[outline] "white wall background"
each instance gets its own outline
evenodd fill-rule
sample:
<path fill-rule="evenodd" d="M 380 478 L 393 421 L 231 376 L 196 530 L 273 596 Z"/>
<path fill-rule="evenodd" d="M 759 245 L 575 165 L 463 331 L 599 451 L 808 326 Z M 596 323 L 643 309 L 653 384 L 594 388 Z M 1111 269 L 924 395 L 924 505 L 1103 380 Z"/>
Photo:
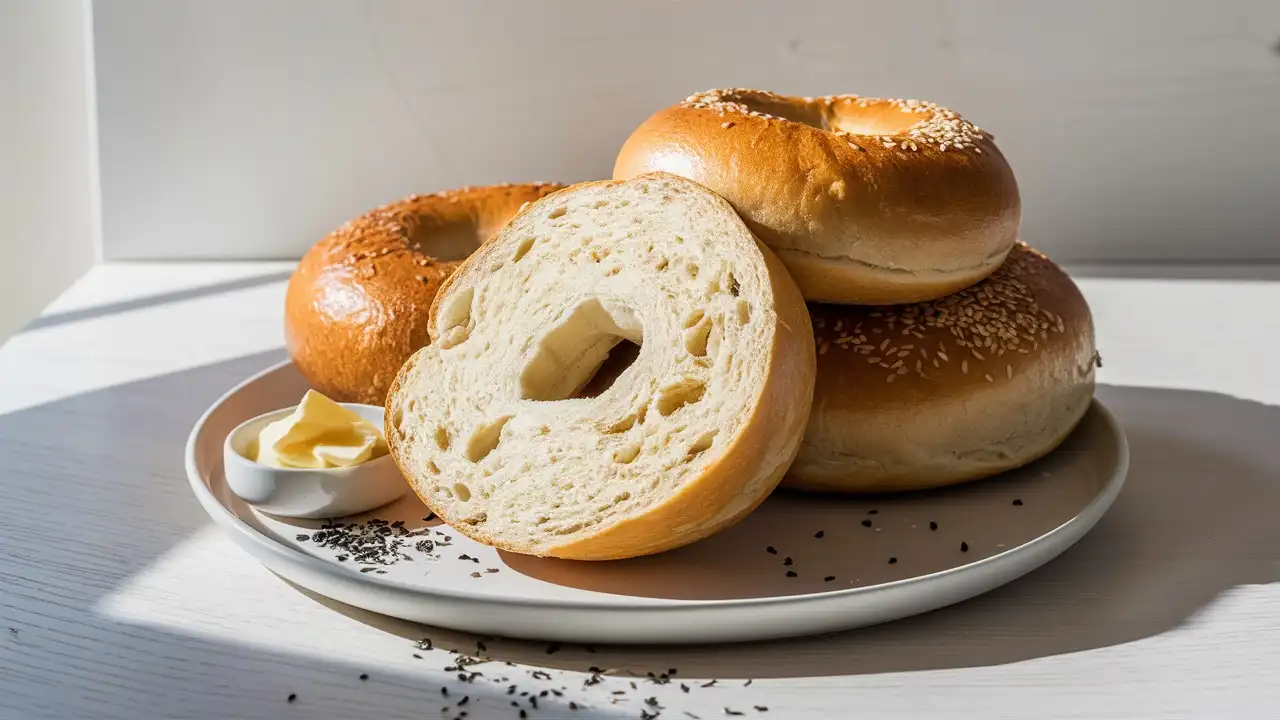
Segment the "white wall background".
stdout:
<path fill-rule="evenodd" d="M 1065 262 L 1280 259 L 1280 54 L 1280 1 L 1157 0 L 1112 2 L 993 0 L 756 2 L 752 0 L 598 2 L 279 0 L 109 0 L 95 6 L 105 253 L 108 258 L 293 257 L 346 218 L 405 194 L 471 183 L 541 179 L 572 181 L 608 176 L 617 146 L 648 113 L 697 90 L 733 84 L 797 94 L 853 93 L 925 98 L 951 106 L 993 132 L 1017 172 L 1024 196 L 1025 237 Z"/>
<path fill-rule="evenodd" d="M 88 3 L 77 0 L 0 0 L 0 247 L 4 277 L 0 284 L 0 342 L 4 341 L 84 273 L 95 261 L 94 220 L 94 158 L 92 133 L 91 72 L 89 64 Z"/>

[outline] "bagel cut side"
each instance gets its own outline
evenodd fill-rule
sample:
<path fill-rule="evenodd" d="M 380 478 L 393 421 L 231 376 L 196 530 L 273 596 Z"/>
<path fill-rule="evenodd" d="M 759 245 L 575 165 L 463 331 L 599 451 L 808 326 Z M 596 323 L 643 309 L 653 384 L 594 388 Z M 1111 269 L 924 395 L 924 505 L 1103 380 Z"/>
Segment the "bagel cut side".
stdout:
<path fill-rule="evenodd" d="M 948 108 L 930 102 L 842 95 L 794 97 L 759 90 L 728 88 L 697 93 L 648 117 L 627 139 L 615 160 L 614 180 L 654 171 L 667 171 L 698 182 L 730 201 L 754 233 L 784 261 L 808 301 L 838 304 L 897 304 L 935 299 L 978 282 L 999 267 L 1017 239 L 1021 215 L 1020 197 L 1013 171 L 989 134 Z"/>
<path fill-rule="evenodd" d="M 808 312 L 798 289 L 779 259 L 757 240 L 725 201 L 694 182 L 655 172 L 631 180 L 581 183 L 532 203 L 445 282 L 430 311 L 431 344 L 416 352 L 402 368 L 387 397 L 386 434 L 393 457 L 417 495 L 450 526 L 480 542 L 521 554 L 585 560 L 617 559 L 657 553 L 705 538 L 746 516 L 773 491 L 797 452 L 812 403 L 816 351 Z"/>

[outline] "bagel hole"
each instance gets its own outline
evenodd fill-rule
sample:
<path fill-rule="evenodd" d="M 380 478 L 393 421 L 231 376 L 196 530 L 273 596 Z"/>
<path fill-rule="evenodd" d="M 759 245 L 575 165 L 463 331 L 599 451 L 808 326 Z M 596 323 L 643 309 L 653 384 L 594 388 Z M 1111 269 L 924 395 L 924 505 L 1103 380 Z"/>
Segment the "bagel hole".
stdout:
<path fill-rule="evenodd" d="M 597 397 L 611 387 L 637 359 L 643 343 L 643 330 L 639 321 L 629 309 L 614 305 L 607 306 L 599 299 L 593 298 L 583 302 L 566 315 L 537 344 L 535 352 L 522 371 L 519 380 L 522 400 L 555 401 Z"/>
<path fill-rule="evenodd" d="M 482 460 L 490 454 L 499 444 L 501 440 L 501 432 L 512 416 L 504 416 L 492 422 L 477 427 L 469 439 L 466 448 L 466 458 L 474 463 Z"/>
<path fill-rule="evenodd" d="M 894 136 L 906 133 L 913 126 L 925 119 L 927 115 L 904 111 L 896 106 L 888 103 L 869 104 L 865 107 L 860 107 L 853 102 L 834 109 L 834 113 L 829 122 L 830 130 L 858 135 L 883 136 Z"/>
<path fill-rule="evenodd" d="M 661 416 L 666 417 L 671 415 L 685 406 L 699 402 L 705 394 L 706 388 L 704 383 L 695 379 L 686 379 L 661 389 L 656 402 L 656 409 Z"/>
<path fill-rule="evenodd" d="M 424 222 L 412 227 L 407 238 L 408 243 L 414 251 L 440 261 L 461 261 L 472 255 L 489 236 L 488 229 L 496 232 L 497 228 L 482 228 L 476 222 L 469 220 L 458 220 L 442 222 Z"/>

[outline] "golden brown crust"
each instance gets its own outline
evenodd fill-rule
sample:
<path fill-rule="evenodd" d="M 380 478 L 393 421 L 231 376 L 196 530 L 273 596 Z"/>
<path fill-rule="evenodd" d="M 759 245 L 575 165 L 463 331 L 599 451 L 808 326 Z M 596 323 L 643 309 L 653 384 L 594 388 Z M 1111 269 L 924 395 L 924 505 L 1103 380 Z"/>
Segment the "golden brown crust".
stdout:
<path fill-rule="evenodd" d="M 499 229 L 522 205 L 558 189 L 559 185 L 539 183 L 464 188 L 427 195 L 416 195 L 379 207 L 349 222 L 315 244 L 301 260 L 290 279 L 286 293 L 285 330 L 286 347 L 295 365 L 314 388 L 337 401 L 381 405 L 400 365 L 428 340 L 428 309 L 439 288 L 464 258 Z"/>
<path fill-rule="evenodd" d="M 1097 356 L 1090 308 L 1068 275 L 1043 255 L 1019 241 L 1001 268 L 979 284 L 935 301 L 907 305 L 861 307 L 811 304 L 818 356 L 815 400 L 803 446 L 783 485 L 813 489 L 866 492 L 908 490 L 947 485 L 997 473 L 1036 459 L 1058 445 L 1082 417 L 1092 397 Z"/>
<path fill-rule="evenodd" d="M 745 88 L 701 92 L 648 118 L 627 140 L 615 161 L 615 180 L 659 169 L 697 181 L 727 199 L 754 232 L 784 260 L 808 301 L 865 304 L 912 302 L 936 298 L 972 284 L 997 268 L 1016 239 L 1020 218 L 1020 197 L 1012 170 L 988 134 L 947 109 L 930 103 L 846 95 L 799 99 Z"/>

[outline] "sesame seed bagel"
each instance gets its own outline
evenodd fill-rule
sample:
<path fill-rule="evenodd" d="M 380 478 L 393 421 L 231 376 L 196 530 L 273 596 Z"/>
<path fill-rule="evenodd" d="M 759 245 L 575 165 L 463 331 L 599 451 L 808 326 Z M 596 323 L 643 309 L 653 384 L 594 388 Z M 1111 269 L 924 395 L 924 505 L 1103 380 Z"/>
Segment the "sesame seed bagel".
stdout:
<path fill-rule="evenodd" d="M 928 102 L 843 95 L 808 98 L 737 88 L 703 91 L 651 116 L 632 133 L 615 160 L 614 179 L 624 179 L 659 169 L 694 180 L 723 196 L 785 263 L 808 301 L 844 304 L 893 304 L 934 299 L 981 281 L 1001 264 L 1016 239 L 1020 221 L 1020 197 L 1012 170 L 988 134 L 950 110 Z"/>
<path fill-rule="evenodd" d="M 800 452 L 782 484 L 810 490 L 852 492 L 906 491 L 949 485 L 988 476 L 1023 465 L 1050 452 L 1071 432 L 1091 404 L 1098 358 L 1090 309 L 1069 276 L 1042 254 L 1019 242 L 996 273 L 974 286 L 930 302 L 878 307 L 810 304 L 818 355 L 814 404 Z"/>
<path fill-rule="evenodd" d="M 294 364 L 314 388 L 337 401 L 381 405 L 400 366 L 415 351 L 428 343 L 429 308 L 442 282 L 454 272 L 458 264 L 495 233 L 525 204 L 562 187 L 554 184 L 536 183 L 463 188 L 427 195 L 415 195 L 375 209 L 347 223 L 309 248 L 291 276 L 285 296 L 285 344 Z"/>

